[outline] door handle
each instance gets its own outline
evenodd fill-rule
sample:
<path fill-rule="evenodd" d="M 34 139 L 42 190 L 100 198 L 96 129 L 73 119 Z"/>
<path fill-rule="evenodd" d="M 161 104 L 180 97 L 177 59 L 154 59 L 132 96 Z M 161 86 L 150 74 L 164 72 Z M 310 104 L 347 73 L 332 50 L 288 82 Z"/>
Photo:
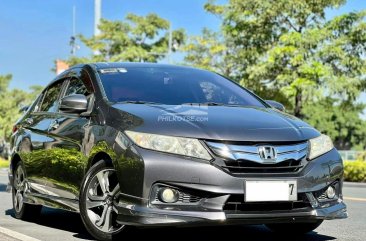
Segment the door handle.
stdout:
<path fill-rule="evenodd" d="M 55 130 L 58 128 L 59 128 L 59 122 L 56 120 L 54 120 L 50 125 L 49 129 L 50 131 Z"/>
<path fill-rule="evenodd" d="M 31 125 L 33 124 L 33 119 L 31 118 L 26 118 L 25 121 L 26 124 Z"/>

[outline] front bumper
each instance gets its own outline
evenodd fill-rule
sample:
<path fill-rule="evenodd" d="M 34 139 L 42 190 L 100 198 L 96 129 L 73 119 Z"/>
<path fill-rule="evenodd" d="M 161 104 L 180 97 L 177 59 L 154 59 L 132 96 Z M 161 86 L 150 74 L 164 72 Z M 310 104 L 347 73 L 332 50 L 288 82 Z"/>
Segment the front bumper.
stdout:
<path fill-rule="evenodd" d="M 264 174 L 240 176 L 234 176 L 207 162 L 180 157 L 147 150 L 136 147 L 133 153 L 139 156 L 129 158 L 130 165 L 121 165 L 118 169 L 121 189 L 122 193 L 119 200 L 117 221 L 122 224 L 138 226 L 195 225 L 255 224 L 293 222 L 315 222 L 319 220 L 325 220 L 347 218 L 346 206 L 342 199 L 342 190 L 343 166 L 341 158 L 335 149 L 311 161 L 299 173 L 274 174 L 268 175 Z M 305 207 L 286 210 L 240 210 L 225 209 L 225 205 L 231 196 L 245 196 L 244 183 L 247 180 L 296 180 L 298 194 L 310 197 L 334 183 L 339 182 L 338 198 L 327 202 L 312 203 Z M 198 195 L 203 194 L 207 196 L 197 203 L 184 205 L 154 205 L 154 189 L 155 185 L 166 185 Z M 144 175 L 141 179 L 131 179 L 140 175 L 133 175 L 132 171 L 137 165 L 132 165 L 131 158 L 140 163 L 143 159 L 143 171 L 139 167 L 135 172 Z M 127 180 L 124 170 L 127 166 L 129 173 Z M 135 185 L 141 182 L 140 189 Z"/>

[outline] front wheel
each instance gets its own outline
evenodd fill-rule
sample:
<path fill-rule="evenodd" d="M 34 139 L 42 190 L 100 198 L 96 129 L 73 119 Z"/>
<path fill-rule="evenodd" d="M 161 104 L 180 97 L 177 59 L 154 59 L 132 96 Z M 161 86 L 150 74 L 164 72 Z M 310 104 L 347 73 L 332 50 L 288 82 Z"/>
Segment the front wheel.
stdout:
<path fill-rule="evenodd" d="M 301 235 L 312 231 L 314 230 L 322 224 L 323 220 L 318 220 L 318 221 L 310 223 L 282 223 L 266 224 L 266 227 L 270 229 L 270 230 L 274 232 L 283 234 L 288 233 Z"/>
<path fill-rule="evenodd" d="M 120 193 L 120 189 L 115 169 L 109 166 L 103 161 L 99 161 L 89 170 L 84 179 L 80 196 L 80 213 L 84 224 L 89 233 L 97 239 L 107 241 L 112 240 L 123 230 L 124 226 L 117 223 L 116 219 L 117 219 L 118 210 L 117 209 L 118 197 Z"/>

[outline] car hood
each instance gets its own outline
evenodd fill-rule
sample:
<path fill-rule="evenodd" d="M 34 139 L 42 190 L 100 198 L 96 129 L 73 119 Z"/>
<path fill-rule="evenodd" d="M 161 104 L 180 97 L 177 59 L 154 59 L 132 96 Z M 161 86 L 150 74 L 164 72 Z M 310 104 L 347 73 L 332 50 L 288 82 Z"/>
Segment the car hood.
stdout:
<path fill-rule="evenodd" d="M 268 142 L 284 142 L 301 141 L 316 137 L 321 134 L 312 127 L 299 119 L 294 117 L 270 108 L 240 107 L 214 106 L 166 105 L 116 104 L 111 108 L 112 113 L 114 126 L 121 129 L 149 133 L 174 136 L 187 137 L 212 140 L 229 141 Z"/>

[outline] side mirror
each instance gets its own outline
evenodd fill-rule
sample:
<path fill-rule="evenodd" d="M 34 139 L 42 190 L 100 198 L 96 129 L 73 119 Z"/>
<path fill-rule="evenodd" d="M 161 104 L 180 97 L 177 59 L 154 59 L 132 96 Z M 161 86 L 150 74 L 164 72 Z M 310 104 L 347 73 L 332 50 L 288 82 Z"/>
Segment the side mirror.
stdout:
<path fill-rule="evenodd" d="M 285 111 L 285 109 L 284 105 L 276 101 L 270 100 L 266 100 L 266 103 L 273 107 L 274 108 L 281 111 Z"/>
<path fill-rule="evenodd" d="M 69 113 L 80 113 L 85 112 L 87 111 L 88 103 L 87 99 L 84 95 L 80 94 L 75 94 L 73 95 L 67 96 L 61 99 L 60 109 L 62 112 Z"/>

